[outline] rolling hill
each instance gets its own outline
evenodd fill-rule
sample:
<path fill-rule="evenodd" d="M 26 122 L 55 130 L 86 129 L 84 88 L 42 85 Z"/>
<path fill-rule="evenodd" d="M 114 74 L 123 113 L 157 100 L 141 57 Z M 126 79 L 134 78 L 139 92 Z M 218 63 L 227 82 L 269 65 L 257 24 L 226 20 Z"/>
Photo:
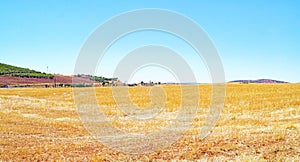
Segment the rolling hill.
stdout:
<path fill-rule="evenodd" d="M 0 87 L 3 87 L 7 85 L 33 85 L 42 84 L 47 85 L 66 84 L 70 85 L 72 84 L 99 83 L 105 81 L 103 80 L 108 80 L 117 79 L 115 78 L 108 78 L 96 76 L 84 75 L 69 76 L 56 74 L 49 74 L 26 68 L 19 67 L 6 64 L 2 63 L 0 63 Z"/>
<path fill-rule="evenodd" d="M 15 77 L 32 78 L 40 78 L 53 79 L 54 77 L 54 75 L 52 74 L 48 74 L 33 70 L 31 70 L 27 68 L 23 68 L 6 64 L 0 63 L 0 76 L 4 76 L 2 75 Z"/>
<path fill-rule="evenodd" d="M 236 80 L 228 82 L 230 83 L 246 83 L 244 84 L 251 83 L 287 83 L 289 82 L 275 80 L 269 79 L 259 79 L 257 80 Z"/>

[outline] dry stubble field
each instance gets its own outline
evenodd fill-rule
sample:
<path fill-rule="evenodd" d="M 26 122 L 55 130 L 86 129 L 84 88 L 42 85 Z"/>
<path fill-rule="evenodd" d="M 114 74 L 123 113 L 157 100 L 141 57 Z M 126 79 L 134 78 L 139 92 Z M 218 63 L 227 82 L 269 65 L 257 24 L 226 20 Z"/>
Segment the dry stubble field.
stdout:
<path fill-rule="evenodd" d="M 168 147 L 149 154 L 137 155 L 131 155 L 110 149 L 91 136 L 85 128 L 79 118 L 75 106 L 72 88 L 44 89 L 31 88 L 17 89 L 0 89 L 0 161 L 19 161 L 24 160 L 28 161 L 37 160 L 79 161 L 92 160 L 97 161 L 106 160 L 110 161 L 131 160 L 140 160 L 144 161 L 177 159 L 178 160 L 211 160 L 272 161 L 300 161 L 300 84 L 227 84 L 225 106 L 212 134 L 204 139 L 200 139 L 194 136 L 201 128 L 210 104 L 212 85 L 199 85 L 198 88 L 200 93 L 199 108 L 197 115 L 193 121 L 193 128 L 185 132 L 185 136 Z M 96 88 L 98 104 L 102 106 L 104 112 L 111 120 L 112 125 L 121 130 L 128 130 L 132 132 L 139 132 L 163 129 L 168 123 L 168 119 L 158 118 L 154 121 L 138 125 L 130 120 L 126 120 L 128 116 L 119 111 L 113 98 L 111 87 Z M 180 85 L 165 85 L 160 87 L 165 91 L 164 114 L 174 115 L 180 105 Z M 151 107 L 151 99 L 148 95 L 152 87 L 130 87 L 129 91 L 132 102 L 143 108 Z"/>

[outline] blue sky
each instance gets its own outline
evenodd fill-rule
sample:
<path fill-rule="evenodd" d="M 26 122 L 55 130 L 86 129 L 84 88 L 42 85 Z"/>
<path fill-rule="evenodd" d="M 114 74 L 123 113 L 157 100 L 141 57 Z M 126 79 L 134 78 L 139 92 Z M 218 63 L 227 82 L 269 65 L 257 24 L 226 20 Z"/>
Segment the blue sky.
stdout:
<path fill-rule="evenodd" d="M 238 79 L 251 79 L 268 78 L 296 82 L 300 81 L 299 69 L 300 52 L 300 2 L 291 0 L 285 1 L 280 0 L 248 1 L 195 1 L 191 2 L 183 1 L 97 1 L 45 0 L 41 1 L 33 0 L 1 0 L 0 5 L 0 62 L 47 72 L 47 65 L 50 73 L 73 74 L 74 66 L 81 47 L 88 37 L 95 29 L 113 16 L 132 10 L 147 8 L 159 8 L 174 11 L 191 18 L 201 26 L 208 34 L 218 50 L 222 60 L 227 81 Z M 143 33 L 135 33 L 123 38 L 112 47 L 101 61 L 96 75 L 113 76 L 113 68 L 127 52 L 139 46 L 147 44 L 161 44 L 172 47 L 177 51 L 182 51 L 182 55 L 195 71 L 198 82 L 210 82 L 210 76 L 201 59 L 194 56 L 190 47 L 180 40 L 163 33 L 147 31 Z M 155 67 L 141 70 L 132 78 L 131 82 L 136 82 L 142 80 L 147 81 L 151 79 L 155 81 L 174 81 L 174 77 L 166 71 Z"/>

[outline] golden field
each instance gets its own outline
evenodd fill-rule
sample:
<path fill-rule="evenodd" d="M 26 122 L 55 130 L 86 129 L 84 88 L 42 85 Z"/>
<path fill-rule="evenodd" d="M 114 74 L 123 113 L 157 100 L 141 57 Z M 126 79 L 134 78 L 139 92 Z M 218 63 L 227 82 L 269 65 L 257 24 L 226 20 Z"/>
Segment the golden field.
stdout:
<path fill-rule="evenodd" d="M 250 161 L 300 161 L 300 84 L 227 84 L 224 108 L 211 134 L 203 139 L 197 137 L 207 114 L 212 96 L 212 86 L 207 84 L 197 86 L 194 90 L 200 93 L 198 104 L 199 108 L 190 129 L 184 132 L 184 136 L 167 147 L 148 154 L 128 154 L 112 149 L 95 139 L 85 128 L 77 113 L 72 88 L 44 88 L 0 89 L 0 161 L 53 161 L 147 161 L 184 160 L 225 161 L 229 160 Z M 95 87 L 97 102 L 103 112 L 108 118 L 112 126 L 128 133 L 142 133 L 161 130 L 169 124 L 180 108 L 181 102 L 181 90 L 179 85 L 164 85 L 151 87 L 128 87 L 130 101 L 138 106 L 142 111 L 155 106 L 164 107 L 160 116 L 138 122 L 131 120 L 127 114 L 119 110 L 111 87 Z M 156 94 L 151 98 L 151 93 Z M 158 137 L 156 142 L 160 142 Z"/>

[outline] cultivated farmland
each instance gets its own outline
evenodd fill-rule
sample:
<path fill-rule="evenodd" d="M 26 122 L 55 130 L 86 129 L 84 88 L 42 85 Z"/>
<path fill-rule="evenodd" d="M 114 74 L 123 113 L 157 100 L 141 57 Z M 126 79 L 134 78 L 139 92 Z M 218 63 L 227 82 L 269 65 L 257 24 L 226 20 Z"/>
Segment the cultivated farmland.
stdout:
<path fill-rule="evenodd" d="M 106 160 L 110 161 L 139 160 L 145 161 L 158 160 L 198 160 L 214 160 L 269 161 L 284 161 L 300 161 L 300 84 L 227 84 L 225 106 L 212 133 L 203 140 L 196 136 L 200 131 L 208 111 L 212 97 L 212 85 L 199 85 L 194 90 L 200 93 L 197 113 L 193 121 L 191 129 L 184 132 L 184 136 L 167 147 L 151 153 L 139 155 L 126 154 L 103 144 L 93 137 L 85 128 L 77 113 L 72 88 L 44 88 L 0 89 L 0 160 L 7 161 L 58 160 L 67 161 L 97 161 Z M 139 123 L 131 120 L 129 115 L 119 109 L 113 97 L 112 87 L 95 87 L 97 102 L 100 108 L 110 121 L 112 126 L 128 133 L 145 133 L 153 131 L 158 131 L 169 125 L 180 108 L 181 100 L 181 90 L 179 85 L 162 85 L 149 87 L 130 87 L 128 90 L 131 102 L 139 106 L 142 111 L 154 105 L 164 107 L 159 117 Z M 159 87 L 155 91 L 157 98 L 150 98 L 154 87 Z M 157 142 L 160 142 L 158 137 Z"/>

